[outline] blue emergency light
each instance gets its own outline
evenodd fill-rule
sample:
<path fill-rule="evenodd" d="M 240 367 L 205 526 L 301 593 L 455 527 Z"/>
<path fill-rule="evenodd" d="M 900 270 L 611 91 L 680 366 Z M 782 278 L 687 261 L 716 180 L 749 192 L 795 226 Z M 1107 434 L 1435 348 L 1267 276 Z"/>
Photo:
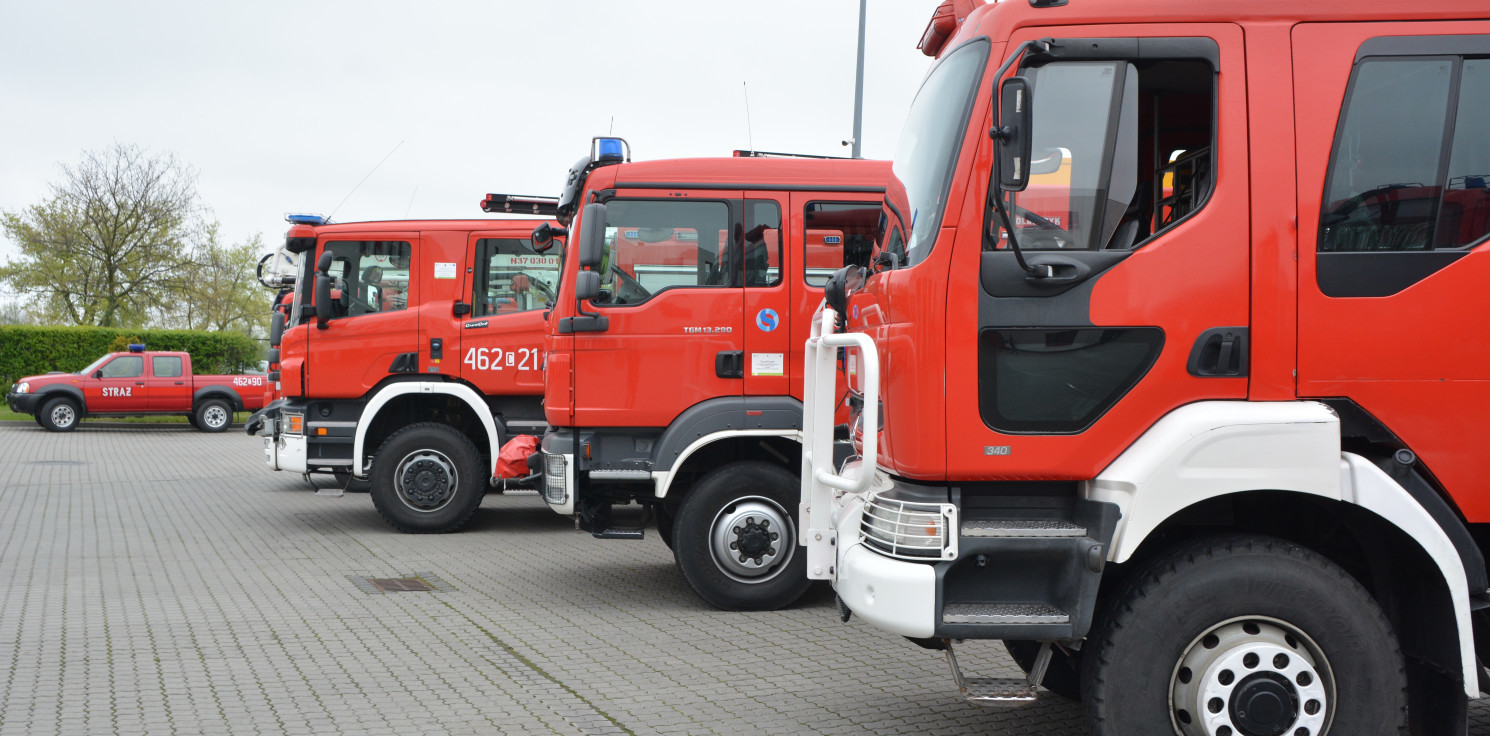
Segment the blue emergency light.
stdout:
<path fill-rule="evenodd" d="M 143 344 L 132 343 L 127 345 L 129 352 L 134 353 L 140 353 L 145 351 L 146 346 Z"/>
<path fill-rule="evenodd" d="M 624 160 L 624 140 L 617 138 L 598 138 L 596 142 L 597 161 L 619 161 Z"/>
<path fill-rule="evenodd" d="M 320 226 L 326 224 L 327 219 L 321 215 L 300 213 L 292 213 L 285 216 L 286 221 L 292 224 L 301 224 L 315 226 Z"/>

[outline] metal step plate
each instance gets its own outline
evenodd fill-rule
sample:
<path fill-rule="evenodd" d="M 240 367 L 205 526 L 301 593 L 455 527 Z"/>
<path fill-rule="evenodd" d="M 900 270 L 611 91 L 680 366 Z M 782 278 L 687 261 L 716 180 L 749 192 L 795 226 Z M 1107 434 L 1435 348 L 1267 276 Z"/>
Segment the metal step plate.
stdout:
<path fill-rule="evenodd" d="M 1069 622 L 1069 616 L 1066 612 L 1049 605 L 1038 603 L 982 602 L 978 603 L 954 603 L 943 606 L 942 622 L 948 624 L 1037 625 L 1042 624 L 1064 624 Z"/>
<path fill-rule="evenodd" d="M 961 525 L 961 536 L 966 537 L 1003 538 L 1036 538 L 1081 537 L 1086 535 L 1086 530 L 1083 526 L 1063 520 L 1055 519 L 965 519 Z"/>
<path fill-rule="evenodd" d="M 966 699 L 976 705 L 1019 706 L 1035 702 L 1038 698 L 1038 691 L 1023 678 L 968 678 L 963 681 L 962 693 Z"/>

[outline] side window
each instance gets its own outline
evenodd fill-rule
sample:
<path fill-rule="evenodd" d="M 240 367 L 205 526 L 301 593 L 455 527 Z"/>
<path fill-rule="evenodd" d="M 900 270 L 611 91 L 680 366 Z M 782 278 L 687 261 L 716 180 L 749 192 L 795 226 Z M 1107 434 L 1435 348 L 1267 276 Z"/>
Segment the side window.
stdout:
<path fill-rule="evenodd" d="M 1387 296 L 1396 293 L 1451 263 L 1490 232 L 1490 140 L 1483 135 L 1481 122 L 1490 111 L 1490 60 L 1454 56 L 1392 58 L 1367 57 L 1354 68 L 1337 129 L 1322 204 L 1317 246 L 1318 283 L 1324 294 L 1337 297 Z"/>
<path fill-rule="evenodd" d="M 769 287 L 779 285 L 782 281 L 781 271 L 782 255 L 781 228 L 781 208 L 775 201 L 746 201 L 745 206 L 745 220 L 743 244 L 744 285 L 748 287 Z"/>
<path fill-rule="evenodd" d="M 331 241 L 324 248 L 334 254 L 330 272 L 335 279 L 333 288 L 334 310 L 341 316 L 356 316 L 365 314 L 403 310 L 407 307 L 410 273 L 411 247 L 407 241 Z"/>
<path fill-rule="evenodd" d="M 143 356 L 133 355 L 117 357 L 102 368 L 103 378 L 134 378 L 143 376 L 144 365 Z"/>
<path fill-rule="evenodd" d="M 153 376 L 159 378 L 173 378 L 182 376 L 182 360 L 180 356 L 151 356 Z"/>
<path fill-rule="evenodd" d="M 846 266 L 868 266 L 881 221 L 882 207 L 880 203 L 869 202 L 836 203 L 832 202 L 810 202 L 804 208 L 804 280 L 809 286 L 822 287 L 834 272 Z"/>
<path fill-rule="evenodd" d="M 489 316 L 543 309 L 555 300 L 561 260 L 557 253 L 537 254 L 526 239 L 479 239 L 476 248 L 476 269 L 474 274 L 472 302 L 474 316 Z"/>
<path fill-rule="evenodd" d="M 1215 69 L 1202 59 L 1165 59 L 1161 60 L 1057 62 L 1022 71 L 1033 86 L 1032 154 L 1029 185 L 1024 191 L 1008 195 L 1010 218 L 1022 249 L 1130 250 L 1202 207 L 1215 181 L 1213 147 L 1216 126 Z M 989 207 L 986 249 L 1009 247 L 999 216 Z"/>
<path fill-rule="evenodd" d="M 593 302 L 598 305 L 634 305 L 644 302 L 663 290 L 677 288 L 738 287 L 742 269 L 732 255 L 730 205 L 718 201 L 612 200 L 607 205 L 607 224 L 603 260 L 598 270 L 601 274 L 601 296 Z"/>

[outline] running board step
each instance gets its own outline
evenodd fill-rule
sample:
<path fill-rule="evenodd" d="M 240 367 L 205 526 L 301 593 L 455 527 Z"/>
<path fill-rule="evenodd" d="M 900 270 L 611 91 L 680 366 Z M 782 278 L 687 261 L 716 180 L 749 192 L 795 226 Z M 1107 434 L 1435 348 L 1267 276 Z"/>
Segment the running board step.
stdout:
<path fill-rule="evenodd" d="M 1035 702 L 1038 698 L 1038 693 L 1035 687 L 1029 684 L 1025 678 L 966 678 L 961 688 L 963 696 L 969 701 L 979 705 L 1012 706 L 1023 705 Z"/>
<path fill-rule="evenodd" d="M 964 519 L 961 525 L 961 535 L 965 537 L 988 538 L 1061 538 L 1086 536 L 1086 530 L 1084 526 L 1060 519 L 1009 519 Z"/>
<path fill-rule="evenodd" d="M 599 480 L 631 482 L 651 482 L 653 478 L 651 471 L 643 469 L 593 469 L 588 472 L 591 480 Z"/>
<path fill-rule="evenodd" d="M 973 603 L 951 603 L 944 606 L 941 621 L 946 624 L 1025 625 L 1067 624 L 1070 618 L 1068 613 L 1050 605 L 1038 603 L 985 602 Z"/>
<path fill-rule="evenodd" d="M 592 536 L 598 539 L 639 540 L 644 539 L 645 530 L 641 528 L 610 528 L 592 532 Z"/>

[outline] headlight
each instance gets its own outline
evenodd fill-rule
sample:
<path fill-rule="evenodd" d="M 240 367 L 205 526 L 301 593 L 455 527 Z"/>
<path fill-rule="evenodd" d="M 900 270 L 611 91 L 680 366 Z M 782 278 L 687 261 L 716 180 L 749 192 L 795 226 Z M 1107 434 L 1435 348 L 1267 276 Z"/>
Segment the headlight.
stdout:
<path fill-rule="evenodd" d="M 550 454 L 544 453 L 544 497 L 546 502 L 552 505 L 563 505 L 567 500 L 566 474 L 567 468 L 566 457 L 561 454 Z"/>
<path fill-rule="evenodd" d="M 282 416 L 284 422 L 283 427 L 285 434 L 294 434 L 298 435 L 303 433 L 303 415 L 294 413 L 284 413 Z"/>
<path fill-rule="evenodd" d="M 949 559 L 955 556 L 955 548 L 949 539 L 948 528 L 955 524 L 955 508 L 949 504 L 900 501 L 871 494 L 865 504 L 860 529 L 864 544 L 890 557 L 917 559 Z"/>
<path fill-rule="evenodd" d="M 25 394 L 29 392 L 30 388 L 29 383 L 25 382 L 21 382 L 16 385 L 15 389 L 15 393 L 20 394 Z"/>

